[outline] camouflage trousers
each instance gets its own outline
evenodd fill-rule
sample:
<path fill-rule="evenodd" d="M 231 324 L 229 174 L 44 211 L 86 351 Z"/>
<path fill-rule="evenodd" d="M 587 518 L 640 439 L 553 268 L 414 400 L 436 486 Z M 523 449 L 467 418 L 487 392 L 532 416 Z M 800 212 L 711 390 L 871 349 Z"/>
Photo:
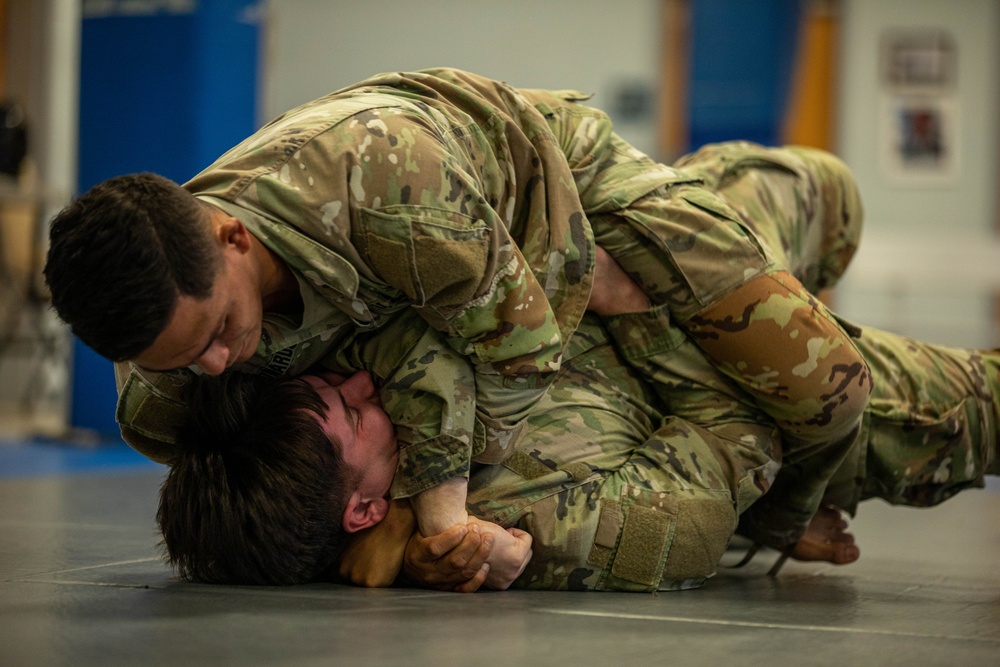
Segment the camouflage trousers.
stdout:
<path fill-rule="evenodd" d="M 777 434 L 767 437 L 759 429 L 773 422 L 737 383 L 714 367 L 690 338 L 655 311 L 609 318 L 608 329 L 627 363 L 639 370 L 676 423 L 697 426 L 724 478 L 740 521 L 740 532 L 759 542 L 781 548 L 799 537 L 798 526 L 810 519 L 816 499 L 854 513 L 860 500 L 876 497 L 893 504 L 921 507 L 940 503 L 963 489 L 983 487 L 985 475 L 1000 474 L 998 430 L 1000 423 L 1000 352 L 957 349 L 923 343 L 892 333 L 867 328 L 856 342 L 872 372 L 874 386 L 859 427 L 832 458 L 821 452 L 783 456 Z M 691 437 L 676 437 L 669 442 L 677 453 L 669 462 L 678 478 L 695 479 L 684 455 L 691 452 Z M 651 335 L 658 322 L 661 332 Z"/>
<path fill-rule="evenodd" d="M 858 343 L 872 370 L 875 387 L 864 416 L 862 428 L 845 461 L 827 488 L 825 501 L 854 513 L 858 501 L 878 497 L 892 504 L 923 507 L 936 505 L 966 488 L 982 488 L 985 475 L 1000 475 L 998 428 L 1000 424 L 1000 351 L 965 350 L 932 345 L 889 333 L 866 329 Z"/>
<path fill-rule="evenodd" d="M 762 542 L 780 547 L 794 542 L 821 502 L 828 502 L 854 513 L 858 500 L 877 496 L 892 503 L 922 506 L 939 503 L 963 488 L 983 486 L 983 475 L 997 473 L 997 416 L 1000 412 L 1000 374 L 997 353 L 944 348 L 914 341 L 894 334 L 839 324 L 851 333 L 850 346 L 862 357 L 864 380 L 873 387 L 870 397 L 861 382 L 847 383 L 864 406 L 852 428 L 830 437 L 799 440 L 787 433 L 796 406 L 808 416 L 809 402 L 776 407 L 710 352 L 687 323 L 632 318 L 631 328 L 679 325 L 688 335 L 669 356 L 644 360 L 640 365 L 657 386 L 672 413 L 702 426 L 716 429 L 720 423 L 776 423 L 782 428 L 781 471 L 775 479 L 754 478 L 755 486 L 766 494 L 743 515 L 740 529 Z M 729 205 L 777 266 L 784 268 L 809 294 L 836 285 L 859 244 L 862 217 L 857 188 L 847 168 L 838 159 L 822 151 L 800 148 L 769 149 L 743 142 L 708 146 L 676 163 L 704 178 L 704 183 Z M 859 378 L 832 365 L 825 368 L 826 377 Z"/>
<path fill-rule="evenodd" d="M 551 129 L 568 160 L 595 239 L 657 303 L 669 306 L 670 319 L 689 335 L 716 366 L 744 388 L 783 431 L 786 451 L 798 448 L 809 450 L 845 440 L 859 425 L 871 384 L 868 370 L 848 332 L 813 294 L 834 284 L 856 249 L 862 222 L 861 200 L 853 177 L 844 164 L 826 152 L 802 148 L 769 149 L 743 141 L 711 145 L 677 161 L 669 171 L 614 134 L 604 113 L 577 103 L 548 100 Z M 655 181 L 642 176 L 657 173 Z"/>
<path fill-rule="evenodd" d="M 695 185 L 670 185 L 610 215 L 592 219 L 596 241 L 608 250 L 658 303 L 668 304 L 672 320 L 691 337 L 720 370 L 736 381 L 783 430 L 785 451 L 810 450 L 845 438 L 857 428 L 871 385 L 869 374 L 850 334 L 813 294 L 836 283 L 857 247 L 862 221 L 860 200 L 854 179 L 842 162 L 822 151 L 795 148 L 769 149 L 742 141 L 708 146 L 676 162 L 685 172 L 701 179 Z"/>

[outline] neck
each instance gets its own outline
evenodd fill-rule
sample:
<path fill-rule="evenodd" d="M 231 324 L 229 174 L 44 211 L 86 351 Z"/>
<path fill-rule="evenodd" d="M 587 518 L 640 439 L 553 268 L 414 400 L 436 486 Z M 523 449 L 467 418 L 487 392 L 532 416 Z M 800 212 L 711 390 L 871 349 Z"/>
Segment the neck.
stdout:
<path fill-rule="evenodd" d="M 298 283 L 287 264 L 272 251 L 253 237 L 253 250 L 257 264 L 260 269 L 260 279 L 262 303 L 264 311 L 281 311 L 292 307 L 298 302 L 299 294 Z"/>

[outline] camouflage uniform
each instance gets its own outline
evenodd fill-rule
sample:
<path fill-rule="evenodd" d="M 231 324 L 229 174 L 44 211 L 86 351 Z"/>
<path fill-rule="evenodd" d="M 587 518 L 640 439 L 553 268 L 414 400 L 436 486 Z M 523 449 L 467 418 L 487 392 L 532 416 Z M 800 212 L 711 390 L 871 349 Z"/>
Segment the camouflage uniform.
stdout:
<path fill-rule="evenodd" d="M 755 428 L 774 423 L 737 381 L 718 370 L 691 340 L 671 325 L 667 318 L 655 311 L 625 315 L 607 320 L 607 328 L 627 364 L 638 369 L 669 415 L 714 432 L 723 429 L 738 436 L 744 428 L 754 443 L 769 443 L 758 451 L 772 462 L 748 475 L 753 459 L 745 449 L 730 452 L 745 464 L 727 462 L 724 469 L 738 475 L 729 482 L 747 493 L 752 505 L 734 496 L 740 516 L 740 532 L 759 542 L 779 548 L 793 544 L 820 503 L 829 503 L 854 514 L 860 501 L 876 496 L 893 504 L 924 507 L 938 504 L 963 489 L 984 486 L 984 475 L 1000 475 L 1000 351 L 976 351 L 935 346 L 898 335 L 866 328 L 855 341 L 871 371 L 874 387 L 858 428 L 832 458 L 824 449 L 786 449 L 783 434 L 768 442 Z M 661 334 L 653 335 L 653 322 L 659 320 Z"/>
<path fill-rule="evenodd" d="M 877 496 L 893 503 L 920 506 L 934 505 L 964 488 L 982 486 L 984 473 L 997 474 L 997 413 L 1000 408 L 1000 356 L 921 344 L 892 334 L 866 330 L 859 343 L 874 372 L 875 388 L 862 422 L 831 482 L 799 477 L 797 466 L 783 463 L 779 430 L 737 382 L 718 370 L 681 329 L 671 326 L 665 305 L 647 312 L 600 320 L 587 314 L 569 344 L 556 379 L 526 419 L 524 437 L 500 465 L 472 465 L 468 502 L 470 512 L 483 519 L 532 533 L 534 557 L 513 587 L 542 589 L 649 591 L 698 587 L 714 573 L 739 520 L 744 530 L 782 524 L 781 515 L 800 511 L 797 496 L 771 496 L 780 483 L 819 492 L 823 499 L 853 512 L 859 500 Z M 411 313 L 403 312 L 377 333 L 358 332 L 328 363 L 373 370 L 387 406 L 399 398 L 393 388 L 415 380 L 432 386 L 435 375 L 450 376 L 449 366 L 468 365 L 462 357 L 440 344 L 434 362 L 418 368 L 411 353 L 438 337 Z"/>
<path fill-rule="evenodd" d="M 743 385 L 790 436 L 789 447 L 831 449 L 857 426 L 870 384 L 865 366 L 846 334 L 748 224 L 756 209 L 742 211 L 725 197 L 731 174 L 757 164 L 751 155 L 731 170 L 713 170 L 717 160 L 692 156 L 683 170 L 657 164 L 614 135 L 607 115 L 578 103 L 580 93 L 521 90 L 452 69 L 374 77 L 288 112 L 231 150 L 185 186 L 201 199 L 240 219 L 261 242 L 289 264 L 299 282 L 304 311 L 296 318 L 268 312 L 255 356 L 237 371 L 296 375 L 337 349 L 352 332 L 377 329 L 402 308 L 413 307 L 471 367 L 438 384 L 435 414 L 389 413 L 401 427 L 402 455 L 394 496 L 409 496 L 467 471 L 470 459 L 498 461 L 514 450 L 524 419 L 558 369 L 563 350 L 586 308 L 593 276 L 594 235 L 719 366 Z M 185 409 L 181 393 L 188 373 L 154 374 L 121 365 L 118 415 L 126 441 L 153 459 L 169 462 L 175 425 Z M 766 202 L 769 207 L 793 206 L 789 219 L 799 219 L 803 204 L 820 220 L 850 213 L 836 208 L 841 195 L 828 188 L 799 203 L 800 183 L 788 201 Z M 778 328 L 784 338 L 782 346 L 772 345 Z"/>

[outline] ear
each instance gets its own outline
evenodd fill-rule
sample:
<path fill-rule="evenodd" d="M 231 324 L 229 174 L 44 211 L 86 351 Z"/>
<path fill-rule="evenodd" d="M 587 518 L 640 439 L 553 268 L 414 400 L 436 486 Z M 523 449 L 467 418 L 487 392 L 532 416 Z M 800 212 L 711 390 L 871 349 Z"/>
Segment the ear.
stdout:
<path fill-rule="evenodd" d="M 365 498 L 360 492 L 355 491 L 348 500 L 343 519 L 343 528 L 350 534 L 371 527 L 385 519 L 389 504 L 387 499 L 383 497 L 377 498 Z"/>
<path fill-rule="evenodd" d="M 251 236 L 249 231 L 240 220 L 221 211 L 213 212 L 212 224 L 215 237 L 222 248 L 231 247 L 242 253 L 247 252 L 251 246 Z"/>

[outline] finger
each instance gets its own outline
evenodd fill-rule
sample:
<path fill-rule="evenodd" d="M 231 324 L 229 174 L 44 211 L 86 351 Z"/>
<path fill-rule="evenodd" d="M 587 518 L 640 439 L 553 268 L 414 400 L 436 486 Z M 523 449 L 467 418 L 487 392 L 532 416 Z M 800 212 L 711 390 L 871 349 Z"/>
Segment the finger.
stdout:
<path fill-rule="evenodd" d="M 473 577 L 455 587 L 454 590 L 460 593 L 474 593 L 484 584 L 488 575 L 490 568 L 489 563 L 484 563 L 479 569 Z"/>
<path fill-rule="evenodd" d="M 507 532 L 520 541 L 525 544 L 526 549 L 532 544 L 533 539 L 531 535 L 525 531 L 512 527 L 507 529 Z"/>
<path fill-rule="evenodd" d="M 472 576 L 472 574 L 479 571 L 486 562 L 492 552 L 495 539 L 493 535 L 486 533 L 483 537 L 476 551 L 472 554 L 463 571 L 464 576 Z"/>
<path fill-rule="evenodd" d="M 480 568 L 482 564 L 482 560 L 474 565 L 473 562 L 483 545 L 485 536 L 478 532 L 474 532 L 470 530 L 458 545 L 454 548 L 446 555 L 448 564 L 452 567 L 463 572 L 469 571 L 464 576 L 469 577 Z M 488 536 L 492 540 L 492 536 Z"/>
<path fill-rule="evenodd" d="M 447 529 L 437 535 L 423 537 L 419 543 L 423 551 L 434 560 L 437 560 L 459 545 L 469 532 L 467 526 L 460 524 Z"/>

